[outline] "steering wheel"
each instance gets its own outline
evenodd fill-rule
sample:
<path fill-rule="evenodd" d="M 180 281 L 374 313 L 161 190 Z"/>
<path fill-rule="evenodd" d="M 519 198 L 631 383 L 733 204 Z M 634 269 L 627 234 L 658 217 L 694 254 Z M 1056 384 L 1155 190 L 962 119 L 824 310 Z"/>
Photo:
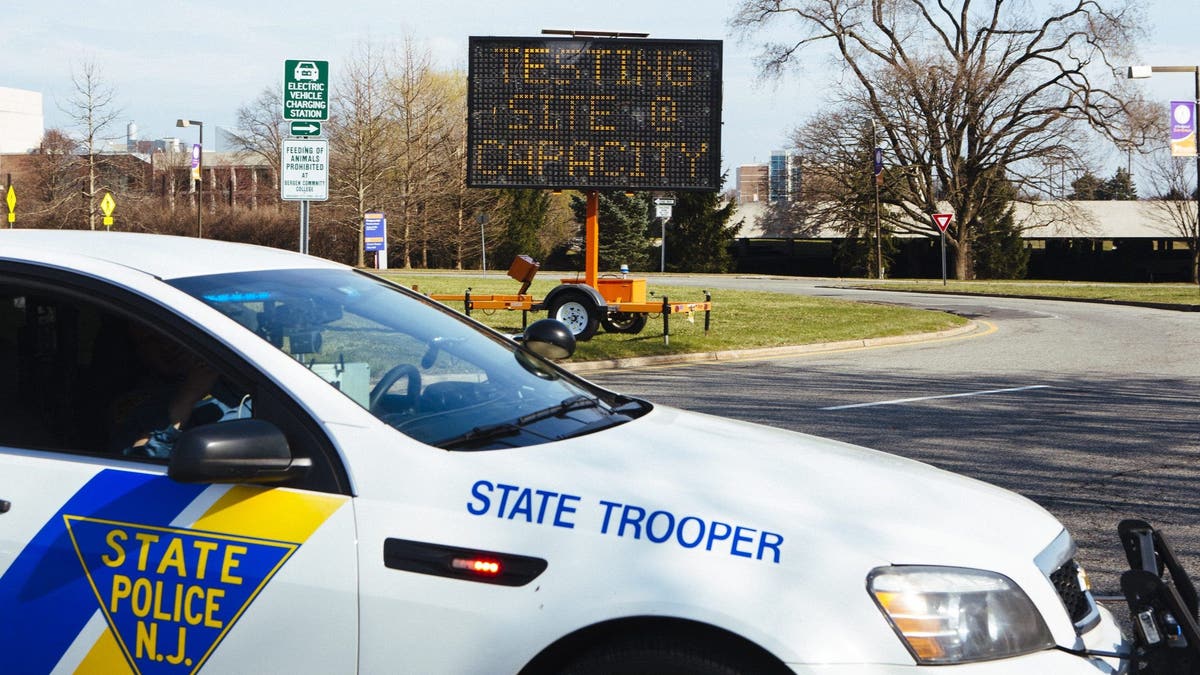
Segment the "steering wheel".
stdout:
<path fill-rule="evenodd" d="M 390 390 L 391 386 L 401 378 L 407 376 L 407 395 L 411 407 L 415 408 L 421 389 L 421 378 L 418 369 L 410 364 L 398 364 L 385 372 L 379 381 L 372 389 L 369 396 L 369 409 L 373 412 L 378 412 L 377 408 L 386 393 Z"/>

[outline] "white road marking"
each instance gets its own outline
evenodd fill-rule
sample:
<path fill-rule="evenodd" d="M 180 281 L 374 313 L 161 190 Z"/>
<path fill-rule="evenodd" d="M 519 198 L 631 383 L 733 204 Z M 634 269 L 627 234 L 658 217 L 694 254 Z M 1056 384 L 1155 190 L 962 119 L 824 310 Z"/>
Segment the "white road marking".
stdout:
<path fill-rule="evenodd" d="M 821 408 L 821 410 L 837 410 L 899 404 L 929 400 L 965 397 L 994 394 L 1016 392 L 1038 389 L 1053 388 L 1049 385 L 1032 385 L 1020 387 L 978 391 L 944 395 L 907 398 L 884 401 L 827 407 Z"/>

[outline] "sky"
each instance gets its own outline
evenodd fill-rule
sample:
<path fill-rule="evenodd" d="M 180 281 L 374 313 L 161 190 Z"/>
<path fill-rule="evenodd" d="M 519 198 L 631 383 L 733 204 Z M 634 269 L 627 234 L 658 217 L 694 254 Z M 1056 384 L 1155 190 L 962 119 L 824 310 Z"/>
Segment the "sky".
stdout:
<path fill-rule="evenodd" d="M 4 28 L 0 41 L 0 86 L 43 92 L 45 126 L 68 128 L 71 122 L 63 110 L 72 94 L 71 77 L 83 62 L 93 62 L 115 92 L 121 115 L 111 134 L 123 136 L 126 122 L 135 122 L 142 140 L 176 136 L 192 144 L 196 131 L 174 126 L 178 117 L 203 121 L 206 127 L 235 127 L 237 110 L 267 88 L 280 88 L 284 59 L 328 60 L 336 87 L 337 67 L 362 44 L 397 42 L 406 35 L 427 46 L 440 66 L 465 68 L 468 35 L 537 36 L 544 29 L 611 30 L 648 33 L 655 38 L 724 40 L 723 168 L 729 169 L 746 163 L 765 163 L 773 150 L 785 147 L 790 130 L 818 111 L 838 68 L 815 54 L 778 80 L 761 82 L 753 61 L 759 46 L 732 34 L 727 24 L 736 0 L 581 0 L 440 0 L 290 0 L 286 3 L 245 0 L 159 0 L 155 2 L 55 0 L 14 1 L 0 15 Z M 1144 65 L 1200 65 L 1200 3 L 1195 0 L 1149 0 L 1144 4 L 1150 36 L 1141 53 Z M 1144 82 L 1150 96 L 1161 100 L 1189 98 L 1195 87 L 1187 74 L 1160 74 Z M 1112 169 L 1096 172 L 1108 176 L 1123 159 L 1112 153 Z"/>

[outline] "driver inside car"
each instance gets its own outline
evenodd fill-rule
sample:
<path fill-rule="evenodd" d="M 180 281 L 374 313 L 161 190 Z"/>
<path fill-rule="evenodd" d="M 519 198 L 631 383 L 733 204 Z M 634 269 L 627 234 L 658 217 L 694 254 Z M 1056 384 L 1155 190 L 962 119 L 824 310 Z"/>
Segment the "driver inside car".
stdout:
<path fill-rule="evenodd" d="M 111 413 L 112 429 L 110 448 L 127 456 L 161 458 L 168 457 L 185 424 L 189 421 L 197 404 L 207 397 L 217 383 L 218 375 L 185 347 L 142 325 L 130 324 L 126 333 L 133 348 L 133 385 L 113 400 Z"/>

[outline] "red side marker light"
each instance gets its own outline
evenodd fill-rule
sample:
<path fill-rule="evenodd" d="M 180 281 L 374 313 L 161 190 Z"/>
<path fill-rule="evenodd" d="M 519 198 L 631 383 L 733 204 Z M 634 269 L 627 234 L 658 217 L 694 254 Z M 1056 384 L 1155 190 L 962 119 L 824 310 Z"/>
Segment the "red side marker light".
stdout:
<path fill-rule="evenodd" d="M 467 571 L 484 576 L 496 576 L 500 574 L 502 568 L 500 562 L 493 559 L 477 558 L 455 558 L 450 562 L 453 568 Z"/>

